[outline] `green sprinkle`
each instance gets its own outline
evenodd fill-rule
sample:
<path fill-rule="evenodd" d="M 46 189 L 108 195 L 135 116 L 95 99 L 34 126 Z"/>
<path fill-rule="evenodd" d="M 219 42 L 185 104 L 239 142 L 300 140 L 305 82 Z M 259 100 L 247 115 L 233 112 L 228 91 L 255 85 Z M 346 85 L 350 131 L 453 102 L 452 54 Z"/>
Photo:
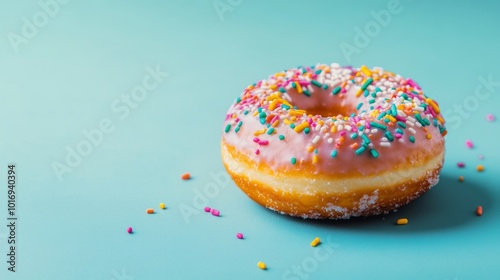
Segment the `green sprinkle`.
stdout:
<path fill-rule="evenodd" d="M 405 128 L 408 126 L 404 123 L 400 121 L 397 122 L 397 123 L 400 127 Z"/>
<path fill-rule="evenodd" d="M 237 134 L 240 129 L 240 127 L 236 127 L 235 130 L 235 131 Z"/>
<path fill-rule="evenodd" d="M 351 139 L 355 139 L 359 136 L 358 135 L 357 133 L 353 133 L 351 136 Z"/>
<path fill-rule="evenodd" d="M 419 123 L 423 126 L 426 126 L 426 123 L 425 123 L 420 115 L 421 114 L 416 113 L 418 114 L 415 114 L 415 117 Z"/>
<path fill-rule="evenodd" d="M 382 90 L 378 87 L 376 87 L 375 90 L 377 92 L 381 92 Z"/>
<path fill-rule="evenodd" d="M 271 129 L 270 127 L 267 131 L 267 134 L 270 135 L 274 133 L 275 129 L 271 127 Z"/>
<path fill-rule="evenodd" d="M 230 131 L 231 127 L 231 126 L 229 123 L 225 128 L 225 132 L 228 133 Z"/>
<path fill-rule="evenodd" d="M 373 127 L 379 128 L 383 130 L 387 130 L 387 127 L 385 125 L 375 122 L 370 122 L 370 125 Z"/>
<path fill-rule="evenodd" d="M 334 95 L 338 94 L 341 90 L 341 88 L 342 87 L 338 86 L 337 87 L 333 89 L 332 94 Z"/>
<path fill-rule="evenodd" d="M 364 90 L 364 94 L 363 92 L 364 96 L 365 97 L 366 97 L 370 94 L 368 90 Z"/>
<path fill-rule="evenodd" d="M 319 74 L 323 71 L 320 69 L 318 70 L 317 71 L 316 69 L 315 74 Z"/>
<path fill-rule="evenodd" d="M 391 142 L 395 141 L 394 140 L 394 137 L 390 131 L 386 131 L 385 134 L 386 138 Z"/>
<path fill-rule="evenodd" d="M 377 120 L 379 120 L 385 116 L 386 114 L 386 112 L 382 112 L 377 116 Z"/>
<path fill-rule="evenodd" d="M 260 118 L 260 122 L 261 124 L 265 124 L 266 120 L 265 118 Z"/>
<path fill-rule="evenodd" d="M 371 155 L 375 158 L 378 158 L 379 154 L 375 149 L 371 149 L 370 151 Z"/>
<path fill-rule="evenodd" d="M 410 142 L 415 143 L 415 139 L 414 136 L 409 136 L 409 138 Z"/>
<path fill-rule="evenodd" d="M 243 125 L 242 121 L 238 121 L 240 122 L 236 125 L 239 127 L 241 127 L 242 123 Z"/>
<path fill-rule="evenodd" d="M 325 90 L 328 89 L 328 85 L 326 84 L 324 84 L 322 88 Z"/>
<path fill-rule="evenodd" d="M 286 139 L 285 138 L 285 136 L 283 135 L 279 135 L 279 139 L 282 140 Z"/>
<path fill-rule="evenodd" d="M 243 113 L 245 114 L 243 115 L 246 115 L 250 112 L 247 110 L 246 109 Z"/>
<path fill-rule="evenodd" d="M 403 135 L 404 133 L 400 128 L 396 128 L 396 130 L 394 130 L 398 133 Z"/>
<path fill-rule="evenodd" d="M 423 120 L 426 125 L 430 125 L 431 124 L 429 120 L 427 118 L 423 118 Z"/>
<path fill-rule="evenodd" d="M 314 151 L 315 154 L 318 154 L 318 150 L 316 148 Z"/>
<path fill-rule="evenodd" d="M 369 102 L 371 104 L 375 103 L 377 101 L 374 99 L 370 99 Z"/>
<path fill-rule="evenodd" d="M 281 93 L 286 93 L 286 89 L 282 87 L 280 87 L 279 90 Z"/>
<path fill-rule="evenodd" d="M 315 80 L 311 80 L 311 84 L 312 84 L 318 87 L 322 87 L 322 84 Z"/>
<path fill-rule="evenodd" d="M 293 157 L 291 158 L 291 162 L 294 166 L 295 165 L 297 160 L 295 159 L 297 158 Z"/>
<path fill-rule="evenodd" d="M 295 124 L 293 122 L 291 125 L 290 123 L 290 128 L 294 129 L 295 128 Z"/>
<path fill-rule="evenodd" d="M 397 109 L 394 103 L 393 105 L 392 103 L 391 108 L 391 112 L 393 117 L 396 117 L 397 115 Z"/>
<path fill-rule="evenodd" d="M 287 109 L 288 111 L 291 107 L 285 104 L 282 104 L 281 107 Z"/>
<path fill-rule="evenodd" d="M 359 155 L 363 153 L 366 149 L 366 147 L 362 146 L 357 150 L 354 152 L 358 155 Z"/>
<path fill-rule="evenodd" d="M 311 93 L 307 90 L 303 90 L 303 94 L 309 97 L 311 96 Z"/>
<path fill-rule="evenodd" d="M 333 150 L 331 153 L 331 157 L 334 158 L 337 156 L 337 150 Z"/>
<path fill-rule="evenodd" d="M 259 118 L 265 118 L 267 116 L 265 112 L 262 112 L 259 114 Z"/>
<path fill-rule="evenodd" d="M 309 134 L 310 130 L 309 126 L 308 128 L 307 126 L 305 129 L 304 127 L 304 132 L 305 134 Z"/>
<path fill-rule="evenodd" d="M 292 87 L 293 88 L 297 88 L 297 86 L 295 82 L 293 82 L 291 83 Z"/>
<path fill-rule="evenodd" d="M 241 101 L 241 97 L 238 97 L 236 101 L 236 103 L 240 103 Z"/>
<path fill-rule="evenodd" d="M 372 141 L 364 134 L 362 134 L 361 137 L 363 139 L 365 143 L 369 143 Z"/>
<path fill-rule="evenodd" d="M 382 120 L 386 123 L 389 123 L 391 121 L 387 118 L 385 118 Z"/>
<path fill-rule="evenodd" d="M 362 85 L 361 89 L 364 90 L 373 82 L 373 79 L 372 78 L 368 78 L 364 84 Z"/>
<path fill-rule="evenodd" d="M 409 100 L 408 94 L 407 96 L 405 93 L 403 93 L 401 94 L 401 95 L 405 100 Z"/>
<path fill-rule="evenodd" d="M 356 109 L 358 110 L 362 107 L 363 103 L 364 102 L 360 102 L 357 106 Z"/>

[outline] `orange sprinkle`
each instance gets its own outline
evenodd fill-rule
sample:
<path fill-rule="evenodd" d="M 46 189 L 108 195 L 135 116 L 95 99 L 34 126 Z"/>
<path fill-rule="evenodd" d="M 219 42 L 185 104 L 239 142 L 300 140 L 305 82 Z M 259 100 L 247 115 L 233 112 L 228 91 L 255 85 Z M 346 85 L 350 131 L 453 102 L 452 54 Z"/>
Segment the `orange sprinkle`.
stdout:
<path fill-rule="evenodd" d="M 431 139 L 432 137 L 432 135 L 431 134 L 427 134 L 426 137 L 427 139 Z"/>
<path fill-rule="evenodd" d="M 307 147 L 307 151 L 310 152 L 312 152 L 314 149 L 315 148 L 311 145 Z"/>
<path fill-rule="evenodd" d="M 354 149 L 358 147 L 358 143 L 354 143 L 350 145 L 351 149 Z"/>
<path fill-rule="evenodd" d="M 399 219 L 398 219 L 396 223 L 398 224 L 396 225 L 404 225 L 408 224 L 408 219 L 406 218 L 401 218 Z"/>
<path fill-rule="evenodd" d="M 464 177 L 463 176 L 459 176 L 459 181 L 462 182 L 464 181 Z"/>
<path fill-rule="evenodd" d="M 189 180 L 191 178 L 190 173 L 185 173 L 181 175 L 181 179 L 184 180 Z"/>
<path fill-rule="evenodd" d="M 478 165 L 476 169 L 478 169 L 476 170 L 480 172 L 484 171 L 484 166 L 482 165 Z"/>
<path fill-rule="evenodd" d="M 482 216 L 483 214 L 483 210 L 482 206 L 477 206 L 476 212 L 477 216 Z"/>
<path fill-rule="evenodd" d="M 146 208 L 146 213 L 149 214 L 153 214 L 155 212 L 153 208 L 148 208 L 147 210 Z"/>

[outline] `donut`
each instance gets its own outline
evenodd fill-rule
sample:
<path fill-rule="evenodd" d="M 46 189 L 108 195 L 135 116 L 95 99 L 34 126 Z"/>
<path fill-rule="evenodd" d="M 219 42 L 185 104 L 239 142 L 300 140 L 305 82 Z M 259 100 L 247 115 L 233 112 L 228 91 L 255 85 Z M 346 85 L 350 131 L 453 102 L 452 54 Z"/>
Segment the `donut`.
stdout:
<path fill-rule="evenodd" d="M 379 67 L 370 68 L 363 66 L 355 68 L 334 63 L 300 67 L 279 72 L 248 86 L 229 108 L 222 129 L 221 151 L 223 164 L 237 186 L 258 204 L 282 214 L 311 219 L 347 219 L 351 217 L 376 215 L 386 213 L 410 202 L 437 184 L 444 159 L 444 137 L 447 131 L 437 102 L 425 94 L 415 81 Z"/>

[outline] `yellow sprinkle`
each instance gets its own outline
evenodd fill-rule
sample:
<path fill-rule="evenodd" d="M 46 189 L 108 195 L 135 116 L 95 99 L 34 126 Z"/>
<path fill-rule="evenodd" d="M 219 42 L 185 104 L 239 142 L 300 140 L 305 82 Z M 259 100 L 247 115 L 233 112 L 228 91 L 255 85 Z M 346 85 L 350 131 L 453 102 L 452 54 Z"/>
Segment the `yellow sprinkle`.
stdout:
<path fill-rule="evenodd" d="M 294 122 L 296 120 L 296 116 L 293 116 L 289 119 Z"/>
<path fill-rule="evenodd" d="M 312 247 L 316 247 L 320 242 L 321 241 L 319 237 L 316 237 L 310 244 Z"/>
<path fill-rule="evenodd" d="M 278 87 L 274 84 L 272 85 L 270 85 L 269 88 L 274 90 L 275 89 Z"/>
<path fill-rule="evenodd" d="M 441 116 L 436 116 L 436 120 L 437 119 L 442 123 L 443 123 L 444 125 L 445 121 Z"/>
<path fill-rule="evenodd" d="M 360 88 L 359 88 L 356 93 L 355 95 L 356 97 L 360 97 L 363 92 L 364 91 Z"/>
<path fill-rule="evenodd" d="M 267 97 L 266 96 L 266 101 L 271 101 L 279 98 L 279 94 L 280 93 L 276 92 L 272 94 Z"/>
<path fill-rule="evenodd" d="M 294 131 L 300 133 L 298 132 L 302 132 L 306 127 L 309 127 L 309 123 L 307 122 L 303 122 L 303 123 L 299 125 L 294 128 Z"/>
<path fill-rule="evenodd" d="M 289 113 L 290 115 L 295 116 L 301 116 L 307 111 L 303 110 L 290 110 Z"/>
<path fill-rule="evenodd" d="M 277 127 L 278 123 L 279 125 L 279 120 L 275 120 L 277 121 L 273 122 L 272 127 Z"/>
<path fill-rule="evenodd" d="M 482 165 L 478 165 L 476 169 L 478 169 L 476 170 L 480 172 L 484 171 L 484 166 Z"/>
<path fill-rule="evenodd" d="M 274 99 L 269 106 L 269 110 L 271 110 L 271 111 L 275 109 L 278 102 L 278 100 L 276 99 Z"/>
<path fill-rule="evenodd" d="M 292 123 L 291 121 L 287 119 L 283 119 L 283 122 L 288 125 Z"/>
<path fill-rule="evenodd" d="M 337 131 L 337 127 L 334 125 L 332 125 L 331 130 L 332 133 L 335 133 Z"/>
<path fill-rule="evenodd" d="M 313 164 L 316 164 L 318 161 L 318 156 L 316 155 L 313 156 L 313 162 L 312 160 Z"/>
<path fill-rule="evenodd" d="M 396 119 L 390 115 L 386 115 L 385 117 L 387 118 L 392 122 L 396 122 Z"/>
<path fill-rule="evenodd" d="M 404 225 L 408 224 L 408 219 L 406 218 L 401 218 L 397 220 L 397 225 Z"/>
<path fill-rule="evenodd" d="M 434 110 L 435 113 L 438 114 L 440 113 L 440 109 L 437 105 L 431 98 L 427 98 L 426 101 Z"/>
<path fill-rule="evenodd" d="M 161 209 L 166 209 L 166 207 L 164 203 L 163 202 L 159 204 L 161 205 L 159 205 Z"/>
<path fill-rule="evenodd" d="M 258 268 L 263 269 L 261 270 L 266 270 L 267 267 L 265 263 L 263 262 L 258 262 L 257 264 Z"/>
<path fill-rule="evenodd" d="M 298 82 L 294 82 L 297 88 L 297 92 L 300 93 L 304 92 L 303 91 L 302 88 Z"/>
<path fill-rule="evenodd" d="M 432 135 L 431 134 L 427 134 L 426 137 L 427 139 L 431 139 L 432 137 Z"/>
<path fill-rule="evenodd" d="M 253 113 L 253 116 L 257 116 L 259 113 L 257 110 Z"/>
<path fill-rule="evenodd" d="M 369 76 L 373 75 L 372 74 L 372 72 L 370 71 L 371 70 L 366 67 L 368 66 L 362 65 L 360 70 L 366 75 Z"/>
<path fill-rule="evenodd" d="M 314 149 L 315 148 L 311 145 L 310 144 L 307 148 L 308 153 L 309 152 L 312 152 Z"/>
<path fill-rule="evenodd" d="M 265 127 L 264 129 L 258 130 L 254 132 L 254 136 L 257 136 L 265 133 L 266 131 Z"/>

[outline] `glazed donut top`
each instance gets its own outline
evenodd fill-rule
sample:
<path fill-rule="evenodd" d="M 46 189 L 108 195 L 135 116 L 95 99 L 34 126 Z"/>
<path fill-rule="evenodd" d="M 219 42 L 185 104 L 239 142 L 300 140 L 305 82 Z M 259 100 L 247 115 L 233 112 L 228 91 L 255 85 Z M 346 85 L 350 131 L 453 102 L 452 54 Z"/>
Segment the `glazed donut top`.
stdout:
<path fill-rule="evenodd" d="M 300 67 L 277 73 L 246 88 L 228 110 L 223 128 L 223 142 L 232 147 L 258 165 L 264 164 L 276 172 L 295 172 L 299 170 L 315 173 L 345 175 L 366 175 L 386 171 L 405 164 L 415 164 L 440 153 L 444 147 L 444 136 L 447 132 L 437 102 L 425 95 L 418 84 L 411 79 L 407 79 L 378 67 L 370 69 L 363 65 L 361 68 L 343 67 L 335 63 L 330 65 L 320 64 L 309 67 Z"/>

